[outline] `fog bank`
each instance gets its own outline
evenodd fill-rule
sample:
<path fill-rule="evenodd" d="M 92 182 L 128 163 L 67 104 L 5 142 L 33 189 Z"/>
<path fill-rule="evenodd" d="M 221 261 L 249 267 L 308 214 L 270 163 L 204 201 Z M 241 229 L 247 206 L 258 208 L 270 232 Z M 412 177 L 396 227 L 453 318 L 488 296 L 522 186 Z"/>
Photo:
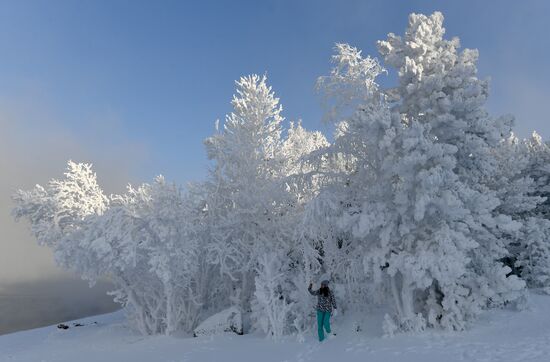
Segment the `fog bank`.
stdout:
<path fill-rule="evenodd" d="M 12 205 L 11 196 L 17 188 L 30 189 L 36 184 L 46 184 L 50 179 L 62 177 L 68 160 L 93 163 L 100 184 L 108 194 L 123 191 L 128 182 L 135 182 L 137 165 L 145 156 L 144 148 L 124 140 L 124 133 L 114 118 L 94 122 L 94 128 L 78 135 L 47 115 L 52 113 L 46 108 L 39 105 L 31 107 L 32 102 L 15 102 L 0 98 L 0 333 L 50 324 L 87 315 L 112 311 L 116 307 L 111 297 L 106 295 L 109 285 L 103 281 L 90 290 L 88 283 L 56 266 L 51 251 L 38 245 L 32 236 L 27 221 L 15 222 L 11 214 Z"/>

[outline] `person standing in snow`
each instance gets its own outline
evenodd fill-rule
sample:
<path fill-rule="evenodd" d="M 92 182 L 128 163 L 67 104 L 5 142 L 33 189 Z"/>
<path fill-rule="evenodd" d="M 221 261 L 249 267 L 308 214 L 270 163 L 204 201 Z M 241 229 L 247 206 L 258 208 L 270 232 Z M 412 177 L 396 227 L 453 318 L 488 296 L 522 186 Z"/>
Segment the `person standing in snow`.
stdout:
<path fill-rule="evenodd" d="M 328 280 L 323 280 L 321 283 L 321 287 L 317 290 L 312 290 L 313 283 L 310 283 L 308 290 L 310 294 L 318 296 L 318 300 L 316 308 L 317 312 L 318 334 L 320 343 L 325 339 L 324 332 L 325 331 L 330 334 L 331 332 L 330 323 L 330 319 L 333 308 L 336 310 L 337 307 L 334 295 L 330 289 Z"/>

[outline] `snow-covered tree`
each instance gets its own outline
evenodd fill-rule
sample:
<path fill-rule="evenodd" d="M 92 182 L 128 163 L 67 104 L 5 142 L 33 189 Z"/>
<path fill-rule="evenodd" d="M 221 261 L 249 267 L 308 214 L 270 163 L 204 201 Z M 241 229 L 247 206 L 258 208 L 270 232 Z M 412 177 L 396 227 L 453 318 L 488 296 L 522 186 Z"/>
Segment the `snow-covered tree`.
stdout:
<path fill-rule="evenodd" d="M 281 147 L 283 180 L 287 192 L 292 196 L 289 200 L 291 208 L 287 211 L 296 214 L 299 218 L 303 210 L 304 206 L 317 194 L 321 185 L 322 179 L 319 174 L 320 169 L 326 168 L 325 149 L 330 145 L 326 138 L 318 131 L 311 132 L 302 127 L 301 123 L 295 124 L 291 122 L 290 127 L 287 131 L 287 136 L 284 140 Z"/>
<path fill-rule="evenodd" d="M 109 206 L 109 201 L 98 184 L 96 175 L 92 170 L 92 164 L 76 163 L 69 160 L 64 180 L 52 180 L 44 187 L 37 185 L 30 191 L 18 190 L 13 197 L 15 205 L 13 213 L 16 219 L 27 218 L 30 222 L 32 232 L 39 244 L 53 248 L 57 262 L 70 267 L 72 262 L 71 257 L 61 246 L 65 237 L 80 230 L 85 223 L 86 218 L 92 215 L 102 215 Z"/>
<path fill-rule="evenodd" d="M 534 180 L 529 174 L 531 159 L 528 145 L 524 142 L 520 141 L 514 134 L 512 134 L 500 142 L 499 146 L 494 149 L 493 154 L 496 160 L 498 166 L 487 182 L 496 190 L 496 194 L 500 201 L 500 205 L 495 209 L 499 213 L 511 216 L 514 221 L 521 222 L 527 214 L 531 214 L 545 199 L 535 194 L 537 186 Z"/>
<path fill-rule="evenodd" d="M 390 33 L 387 40 L 379 42 L 379 50 L 384 57 L 385 64 L 398 70 L 399 84 L 391 93 L 397 96 L 393 109 L 401 115 L 404 123 L 417 122 L 430 125 L 432 137 L 436 142 L 455 146 L 457 150 L 455 172 L 468 187 L 475 191 L 469 200 L 464 200 L 477 224 L 469 226 L 472 236 L 479 246 L 470 256 L 488 303 L 497 305 L 512 301 L 521 295 L 522 284 L 506 276 L 511 269 L 498 261 L 508 255 L 507 238 L 502 237 L 503 233 L 517 232 L 521 225 L 514 222 L 511 216 L 498 209 L 501 202 L 495 185 L 491 181 L 499 166 L 493 151 L 502 139 L 510 134 L 512 123 L 511 117 L 491 118 L 484 107 L 488 94 L 488 82 L 477 79 L 476 63 L 478 55 L 477 50 L 466 49 L 459 53 L 459 38 L 444 39 L 443 14 L 436 12 L 430 16 L 411 14 L 404 38 Z"/>
<path fill-rule="evenodd" d="M 274 252 L 260 256 L 257 262 L 255 284 L 255 290 L 252 308 L 255 321 L 261 329 L 270 337 L 277 339 L 288 333 L 292 326 L 291 321 L 291 313 L 294 302 L 290 301 L 285 291 L 288 289 L 287 282 L 290 270 L 286 255 L 279 255 Z"/>
<path fill-rule="evenodd" d="M 509 214 L 522 224 L 520 231 L 511 235 L 512 240 L 509 245 L 510 255 L 507 259 L 513 268 L 515 274 L 520 275 L 527 283 L 528 287 L 539 288 L 546 293 L 550 293 L 550 255 L 548 251 L 550 247 L 550 225 L 548 217 L 548 196 L 550 196 L 548 184 L 548 176 L 550 156 L 550 150 L 535 131 L 530 139 L 519 142 L 514 136 L 505 142 L 504 141 L 497 154 L 500 159 L 501 166 L 499 175 L 513 175 L 499 184 L 500 192 L 508 195 L 500 199 L 505 200 L 499 208 L 506 207 Z"/>
<path fill-rule="evenodd" d="M 136 189 L 129 187 L 126 195 L 114 197 L 110 211 L 101 223 L 107 227 L 95 229 L 104 234 L 99 237 L 114 250 L 110 254 L 120 256 L 121 262 L 113 261 L 109 264 L 118 267 L 109 273 L 118 284 L 123 286 L 117 296 L 125 304 L 130 303 L 130 307 L 135 311 L 134 316 L 140 330 L 150 333 L 170 333 L 178 329 L 191 330 L 198 321 L 200 304 L 205 301 L 200 299 L 196 289 L 196 283 L 203 252 L 196 237 L 196 225 L 193 225 L 193 213 L 199 211 L 192 208 L 192 203 L 183 196 L 180 189 L 174 185 L 166 183 L 163 177 L 158 177 L 153 184 L 145 184 Z"/>
<path fill-rule="evenodd" d="M 200 250 L 195 233 L 197 228 L 196 220 L 200 218 L 200 210 L 194 207 L 189 197 L 185 198 L 176 186 L 166 183 L 162 177 L 157 178 L 153 184 L 145 184 L 136 189 L 129 187 L 126 194 L 112 196 L 110 200 L 104 195 L 97 183 L 90 165 L 70 162 L 64 179 L 50 181 L 47 187 L 36 186 L 32 191 L 18 191 L 13 198 L 16 203 L 14 213 L 17 218 L 29 218 L 32 229 L 39 241 L 53 248 L 58 264 L 74 271 L 92 284 L 102 277 L 109 277 L 115 284 L 114 294 L 117 300 L 127 307 L 130 319 L 134 322 L 137 329 L 145 333 L 170 333 L 178 329 L 191 330 L 198 322 L 200 306 L 207 299 L 197 290 L 200 266 L 204 261 L 204 253 Z"/>
<path fill-rule="evenodd" d="M 507 215 L 511 218 L 508 229 L 500 228 L 498 238 L 504 240 L 509 254 L 502 259 L 507 266 L 511 268 L 514 275 L 522 276 L 529 283 L 530 278 L 525 278 L 527 274 L 521 273 L 519 258 L 528 243 L 535 240 L 526 236 L 538 234 L 533 228 L 537 226 L 543 227 L 544 223 L 528 221 L 528 217 L 533 219 L 535 210 L 544 199 L 535 195 L 535 182 L 528 174 L 530 159 L 528 148 L 525 142 L 520 142 L 515 135 L 511 134 L 508 138 L 502 140 L 499 146 L 492 151 L 498 166 L 487 183 L 492 189 L 496 190 L 496 195 L 500 201 L 499 206 L 495 209 L 495 213 Z M 544 229 L 539 231 L 544 233 Z"/>
<path fill-rule="evenodd" d="M 226 292 L 227 304 L 237 304 L 242 311 L 245 331 L 254 325 L 260 326 L 275 337 L 294 331 L 303 331 L 306 326 L 304 315 L 310 315 L 309 304 L 294 303 L 298 299 L 303 300 L 308 292 L 302 286 L 307 284 L 306 267 L 303 261 L 303 245 L 299 236 L 299 226 L 305 205 L 319 189 L 318 181 L 312 173 L 317 166 L 308 155 L 327 146 L 329 142 L 318 132 L 308 132 L 300 125 L 291 124 L 286 138 L 282 138 L 282 108 L 271 89 L 266 83 L 266 77 L 252 76 L 242 78 L 237 84 L 237 93 L 232 102 L 234 110 L 226 119 L 222 131 L 205 141 L 208 154 L 215 164 L 206 185 L 208 197 L 208 217 L 211 258 L 228 279 L 226 285 L 231 286 Z M 267 303 L 275 295 L 282 296 L 285 308 L 283 314 L 289 317 L 275 318 L 269 308 L 252 308 Z M 281 280 L 270 282 L 275 264 L 281 271 Z M 282 260 L 267 261 L 266 254 L 272 259 L 276 256 Z M 291 319 L 296 322 L 291 326 L 287 325 Z"/>
<path fill-rule="evenodd" d="M 281 151 L 284 156 L 282 160 L 283 164 L 283 171 L 285 176 L 300 175 L 308 174 L 317 168 L 318 166 L 313 159 L 308 157 L 313 153 L 318 152 L 324 148 L 328 147 L 330 144 L 321 132 L 317 131 L 309 131 L 304 128 L 299 121 L 298 125 L 291 121 L 290 127 L 287 131 L 287 137 L 285 138 L 281 147 Z"/>
<path fill-rule="evenodd" d="M 238 298 L 238 304 L 245 318 L 244 327 L 247 331 L 251 324 L 246 320 L 252 310 L 250 305 L 254 292 L 258 257 L 270 250 L 288 250 L 292 232 L 286 209 L 290 202 L 290 196 L 281 181 L 283 175 L 282 140 L 282 108 L 271 89 L 266 83 L 266 77 L 252 76 L 242 78 L 237 83 L 237 92 L 232 101 L 234 112 L 227 116 L 222 130 L 205 141 L 209 158 L 216 162 L 207 182 L 208 196 L 208 220 L 210 237 L 214 240 L 211 244 L 211 256 L 227 276 L 230 287 L 228 300 Z"/>
<path fill-rule="evenodd" d="M 362 60 L 360 52 L 352 47 L 337 46 L 336 67 L 330 76 L 321 78 L 319 84 L 329 84 L 328 95 L 342 83 L 344 88 L 353 83 L 353 92 L 339 93 L 347 98 L 334 100 L 336 109 L 359 103 L 354 115 L 338 119 L 336 139 L 330 152 L 348 160 L 344 169 L 313 203 L 319 220 L 316 225 L 323 266 L 347 281 L 358 280 L 381 282 L 385 279 L 398 313 L 387 323 L 398 329 L 421 329 L 427 326 L 439 326 L 449 329 L 462 329 L 483 307 L 502 304 L 520 298 L 524 283 L 515 276 L 507 274 L 512 270 L 500 260 L 509 255 L 508 247 L 513 235 L 518 236 L 523 223 L 513 218 L 518 208 L 527 209 L 538 202 L 529 196 L 529 181 L 519 173 L 499 173 L 497 150 L 504 136 L 509 134 L 510 119 L 491 119 L 484 108 L 488 85 L 476 78 L 476 51 L 457 53 L 458 40 L 443 40 L 442 14 L 436 12 L 433 16 L 411 15 L 404 39 L 390 33 L 388 41 L 378 43 L 387 65 L 398 69 L 399 87 L 381 90 L 373 80 L 383 71 L 372 58 Z M 353 261 L 346 255 L 362 255 L 346 273 L 341 269 Z M 498 181 L 507 182 L 510 188 L 501 189 Z M 367 81 L 356 82 L 357 74 Z M 520 192 L 513 200 L 512 191 Z M 510 208 L 515 200 L 516 211 Z M 344 257 L 337 255 L 344 248 Z M 355 70 L 362 65 L 364 72 Z M 331 218 L 330 224 L 321 220 Z"/>
<path fill-rule="evenodd" d="M 379 284 L 393 303 L 396 313 L 394 317 L 388 319 L 388 330 L 420 330 L 428 326 L 439 326 L 452 329 L 462 329 L 469 317 L 479 311 L 479 303 L 468 291 L 472 283 L 468 265 L 470 261 L 467 253 L 478 245 L 470 237 L 467 224 L 472 222 L 470 212 L 463 203 L 471 191 L 461 183 L 454 172 L 456 147 L 434 142 L 429 127 L 418 122 L 403 124 L 399 115 L 391 112 L 381 94 L 362 104 L 353 116 L 348 119 L 335 143 L 339 152 L 349 152 L 355 157 L 354 170 L 348 174 L 346 182 L 330 187 L 321 197 L 332 201 L 327 203 L 332 207 L 332 240 L 325 238 L 323 245 L 323 258 L 328 268 L 348 285 L 354 280 L 364 283 Z M 318 224 L 327 223 L 321 219 Z M 337 203 L 338 199 L 346 201 Z"/>
<path fill-rule="evenodd" d="M 528 150 L 529 158 L 529 163 L 527 171 L 529 177 L 530 177 L 534 180 L 535 186 L 534 195 L 544 198 L 546 199 L 538 205 L 535 212 L 545 218 L 550 220 L 550 147 L 547 142 L 544 142 L 541 136 L 536 132 L 533 133 L 530 139 L 526 140 L 526 146 Z"/>
<path fill-rule="evenodd" d="M 350 116 L 369 94 L 364 92 L 376 91 L 377 87 L 375 80 L 376 76 L 385 71 L 376 59 L 367 56 L 366 58 L 362 57 L 360 50 L 347 44 L 337 43 L 335 46 L 335 53 L 332 57 L 332 61 L 334 66 L 329 76 L 322 76 L 318 78 L 316 88 L 323 95 L 325 108 L 325 121 L 337 121 Z"/>
<path fill-rule="evenodd" d="M 524 223 L 521 234 L 521 241 L 515 250 L 515 265 L 519 270 L 519 274 L 527 283 L 529 287 L 538 288 L 545 293 L 550 294 L 550 220 L 539 217 L 528 217 Z"/>

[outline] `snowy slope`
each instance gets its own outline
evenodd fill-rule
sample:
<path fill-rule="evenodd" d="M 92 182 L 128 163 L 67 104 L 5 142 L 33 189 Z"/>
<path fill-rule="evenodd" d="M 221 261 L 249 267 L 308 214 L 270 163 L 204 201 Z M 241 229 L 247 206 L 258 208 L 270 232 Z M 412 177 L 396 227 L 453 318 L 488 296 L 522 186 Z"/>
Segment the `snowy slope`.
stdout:
<path fill-rule="evenodd" d="M 506 311 L 492 311 L 485 314 L 470 331 L 462 333 L 449 333 L 431 332 L 416 336 L 402 335 L 392 338 L 381 338 L 381 318 L 377 316 L 369 318 L 369 326 L 359 333 L 353 331 L 351 320 L 336 320 L 334 326 L 339 335 L 321 344 L 317 342 L 313 335 L 307 337 L 305 343 L 299 343 L 293 337 L 281 342 L 268 341 L 261 336 L 251 335 L 240 336 L 232 335 L 193 338 L 160 336 L 144 337 L 132 332 L 125 326 L 123 314 L 119 312 L 79 320 L 84 326 L 61 331 L 53 326 L 0 336 L 0 361 L 38 361 L 51 362 L 74 361 L 82 362 L 95 361 L 153 361 L 157 362 L 254 361 L 270 362 L 297 361 L 336 362 L 359 361 L 407 361 L 411 362 L 446 361 L 550 361 L 550 296 L 531 295 L 528 309 L 522 312 Z"/>

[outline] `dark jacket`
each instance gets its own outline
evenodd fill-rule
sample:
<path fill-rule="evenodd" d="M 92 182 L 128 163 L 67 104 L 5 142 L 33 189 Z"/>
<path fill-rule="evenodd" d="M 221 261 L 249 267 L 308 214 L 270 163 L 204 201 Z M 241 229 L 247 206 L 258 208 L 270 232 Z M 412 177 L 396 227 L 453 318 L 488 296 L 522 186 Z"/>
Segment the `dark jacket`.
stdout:
<path fill-rule="evenodd" d="M 317 290 L 313 290 L 312 291 L 311 286 L 307 289 L 312 295 L 316 295 L 318 296 L 318 300 L 317 304 L 316 309 L 323 312 L 332 312 L 333 307 L 335 309 L 337 308 L 335 298 L 333 292 L 329 288 L 329 295 L 325 296 L 321 294 L 319 289 Z"/>

